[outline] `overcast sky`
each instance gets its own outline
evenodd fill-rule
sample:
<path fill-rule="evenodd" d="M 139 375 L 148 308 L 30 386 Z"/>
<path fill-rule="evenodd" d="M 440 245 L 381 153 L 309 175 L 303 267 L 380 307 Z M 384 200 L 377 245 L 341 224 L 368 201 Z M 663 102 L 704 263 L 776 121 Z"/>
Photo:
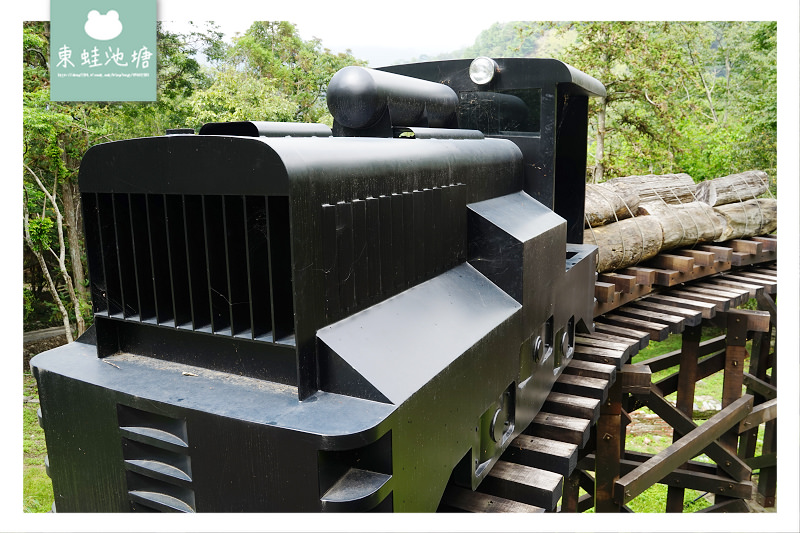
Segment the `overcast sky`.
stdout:
<path fill-rule="evenodd" d="M 244 9 L 234 17 L 211 10 L 205 18 L 216 22 L 229 40 L 236 32 L 243 33 L 254 20 L 287 20 L 295 24 L 302 39 L 320 38 L 323 46 L 335 52 L 343 52 L 349 48 L 357 58 L 366 60 L 374 67 L 405 61 L 424 54 L 430 56 L 472 45 L 479 33 L 495 22 L 513 20 L 509 16 L 514 12 L 507 10 L 496 13 L 476 16 L 476 11 L 483 13 L 486 9 L 443 10 L 444 3 L 433 2 L 426 14 L 415 2 L 386 3 L 377 1 L 369 3 L 344 0 L 337 9 L 319 7 L 306 11 L 296 7 L 272 10 L 260 8 Z M 189 18 L 169 18 L 174 11 L 159 14 L 159 19 L 185 22 Z M 180 30 L 185 25 L 170 26 Z M 202 19 L 193 16 L 194 23 Z M 331 7 L 336 2 L 326 2 Z M 397 6 L 407 6 L 398 10 Z"/>
<path fill-rule="evenodd" d="M 229 39 L 237 31 L 244 32 L 254 20 L 287 20 L 296 24 L 303 39 L 320 38 L 324 47 L 338 53 L 349 48 L 356 57 L 368 60 L 373 67 L 409 60 L 424 54 L 430 56 L 471 45 L 480 32 L 495 22 L 519 20 L 628 20 L 633 19 L 688 20 L 786 20 L 786 6 L 792 3 L 778 0 L 762 0 L 758 3 L 740 0 L 711 1 L 670 0 L 668 10 L 663 3 L 646 3 L 639 0 L 605 0 L 601 2 L 590 0 L 499 0 L 495 1 L 453 0 L 370 0 L 158 0 L 158 19 L 164 21 L 216 21 Z M 12 2 L 4 9 L 21 11 L 23 20 L 49 20 L 49 0 L 27 0 L 23 2 Z"/>
<path fill-rule="evenodd" d="M 296 24 L 303 39 L 320 38 L 324 47 L 338 53 L 349 48 L 356 57 L 368 60 L 373 67 L 408 60 L 423 54 L 430 56 L 471 45 L 480 32 L 495 22 L 519 20 L 588 20 L 671 19 L 717 20 L 723 12 L 725 20 L 748 19 L 781 19 L 780 13 L 771 13 L 780 2 L 767 0 L 758 3 L 729 0 L 723 1 L 670 0 L 668 12 L 662 3 L 648 7 L 645 2 L 630 0 L 606 0 L 602 2 L 583 0 L 500 0 L 496 1 L 452 0 L 397 0 L 390 2 L 377 0 L 180 0 L 158 0 L 158 19 L 164 21 L 216 21 L 229 39 L 237 31 L 244 32 L 254 20 L 287 20 Z M 23 3 L 11 3 L 8 9 L 20 9 L 23 14 L 22 20 L 49 20 L 49 0 L 28 0 Z"/>

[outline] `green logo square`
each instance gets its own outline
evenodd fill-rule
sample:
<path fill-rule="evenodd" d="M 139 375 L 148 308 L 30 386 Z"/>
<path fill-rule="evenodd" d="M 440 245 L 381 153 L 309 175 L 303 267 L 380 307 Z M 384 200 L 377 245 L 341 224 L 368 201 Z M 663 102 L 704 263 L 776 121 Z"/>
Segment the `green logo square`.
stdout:
<path fill-rule="evenodd" d="M 156 0 L 50 0 L 51 21 L 50 66 L 51 101 L 156 101 Z"/>

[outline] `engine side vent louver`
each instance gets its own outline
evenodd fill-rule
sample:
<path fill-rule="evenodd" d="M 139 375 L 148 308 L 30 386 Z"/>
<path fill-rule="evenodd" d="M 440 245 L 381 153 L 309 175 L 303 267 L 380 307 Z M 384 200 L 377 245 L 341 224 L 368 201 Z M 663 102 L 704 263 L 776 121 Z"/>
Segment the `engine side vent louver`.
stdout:
<path fill-rule="evenodd" d="M 85 193 L 83 197 L 89 268 L 92 275 L 92 297 L 95 315 L 116 319 L 266 342 L 292 345 L 294 341 L 294 321 L 290 251 L 288 197 L 114 193 Z"/>
<path fill-rule="evenodd" d="M 189 453 L 187 430 L 185 420 L 173 418 L 118 404 L 117 411 L 129 499 L 132 512 L 195 512 L 195 498 L 192 483 L 191 459 Z"/>

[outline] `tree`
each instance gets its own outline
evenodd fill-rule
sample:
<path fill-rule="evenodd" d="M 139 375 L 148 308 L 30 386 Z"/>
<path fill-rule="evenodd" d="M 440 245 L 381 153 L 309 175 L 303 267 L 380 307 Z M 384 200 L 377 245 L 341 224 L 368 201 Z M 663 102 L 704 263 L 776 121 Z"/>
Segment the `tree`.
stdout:
<path fill-rule="evenodd" d="M 497 57 L 535 57 L 538 53 L 539 42 L 532 39 L 518 39 L 519 29 L 523 22 L 508 22 L 506 23 L 495 23 L 487 29 L 481 32 L 476 39 L 474 44 L 458 53 L 460 57 L 471 58 L 480 56 Z M 537 23 L 526 23 L 526 27 L 530 28 L 530 24 Z"/>
<path fill-rule="evenodd" d="M 27 195 L 23 204 L 23 226 L 25 242 L 38 260 L 48 284 L 51 293 L 62 316 L 68 343 L 73 341 L 69 313 L 58 294 L 58 290 L 52 277 L 45 259 L 45 253 L 49 251 L 57 258 L 59 271 L 62 276 L 69 294 L 69 299 L 74 307 L 74 314 L 77 325 L 78 335 L 82 334 L 86 329 L 81 306 L 81 301 L 77 296 L 72 278 L 69 274 L 66 266 L 64 234 L 64 221 L 56 199 L 45 187 L 37 174 L 26 165 L 25 169 L 29 171 L 46 200 L 41 208 L 42 214 L 31 219 L 30 210 L 31 199 Z M 55 227 L 58 238 L 58 254 L 51 248 L 51 230 Z M 54 217 L 48 216 L 48 211 L 53 211 Z M 48 200 L 50 207 L 48 210 Z"/>
<path fill-rule="evenodd" d="M 776 39 L 776 26 L 774 22 L 720 22 L 716 23 L 682 23 L 681 27 L 686 53 L 692 57 L 691 67 L 686 76 L 686 100 L 691 102 L 692 113 L 679 126 L 683 142 L 676 154 L 676 160 L 685 170 L 697 179 L 705 179 L 758 167 L 774 175 L 776 166 L 777 111 Z"/>
<path fill-rule="evenodd" d="M 203 90 L 196 91 L 189 101 L 192 119 L 197 126 L 207 122 L 243 121 L 248 120 L 283 121 L 292 121 L 295 117 L 297 110 L 296 104 L 275 88 L 275 80 L 268 78 L 260 78 L 250 72 L 242 72 L 229 67 L 226 67 L 216 73 L 211 86 Z"/>
<path fill-rule="evenodd" d="M 665 119 L 669 111 L 670 98 L 676 91 L 663 70 L 677 60 L 672 50 L 653 37 L 665 31 L 664 23 L 598 21 L 565 23 L 544 27 L 534 26 L 527 31 L 529 36 L 541 35 L 544 29 L 555 30 L 557 35 L 573 31 L 577 40 L 563 49 L 563 60 L 597 78 L 606 86 L 607 96 L 591 100 L 591 111 L 594 121 L 594 158 L 590 176 L 593 182 L 601 181 L 608 173 L 614 174 L 620 170 L 624 160 L 629 158 L 657 160 L 666 156 L 655 139 L 672 134 L 670 121 Z"/>
<path fill-rule="evenodd" d="M 603 22 L 554 23 L 548 28 L 561 36 L 573 31 L 576 39 L 556 56 L 597 78 L 607 87 L 607 97 L 591 100 L 590 110 L 594 150 L 589 178 L 594 181 L 625 174 L 688 172 L 696 179 L 704 179 L 755 168 L 774 171 L 775 137 L 775 23 L 725 22 Z M 532 25 L 521 34 L 528 39 L 545 39 L 545 30 L 539 25 Z"/>
<path fill-rule="evenodd" d="M 306 42 L 298 35 L 295 25 L 285 21 L 275 22 L 254 22 L 244 35 L 236 38 L 230 53 L 230 66 L 259 78 L 270 80 L 272 88 L 295 106 L 291 119 L 297 122 L 331 122 L 324 100 L 327 85 L 333 75 L 343 67 L 351 65 L 366 65 L 364 61 L 358 60 L 348 51 L 336 54 L 322 47 L 318 38 Z"/>
<path fill-rule="evenodd" d="M 25 91 L 23 97 L 24 182 L 34 186 L 25 190 L 37 189 L 42 195 L 25 194 L 23 219 L 25 241 L 38 260 L 49 286 L 52 297 L 62 313 L 68 339 L 71 335 L 66 307 L 62 303 L 44 257 L 48 250 L 57 259 L 57 266 L 68 294 L 80 335 L 85 330 L 84 315 L 88 299 L 83 265 L 80 232 L 81 225 L 80 208 L 75 180 L 79 147 L 73 141 L 70 130 L 83 128 L 76 116 L 77 107 L 52 105 L 49 101 L 49 79 L 47 67 L 49 28 L 46 23 L 26 23 L 23 28 L 23 83 Z M 45 232 L 45 228 L 54 232 L 58 245 L 58 253 L 50 247 L 51 237 Z M 31 209 L 37 196 L 42 203 L 36 210 Z"/>

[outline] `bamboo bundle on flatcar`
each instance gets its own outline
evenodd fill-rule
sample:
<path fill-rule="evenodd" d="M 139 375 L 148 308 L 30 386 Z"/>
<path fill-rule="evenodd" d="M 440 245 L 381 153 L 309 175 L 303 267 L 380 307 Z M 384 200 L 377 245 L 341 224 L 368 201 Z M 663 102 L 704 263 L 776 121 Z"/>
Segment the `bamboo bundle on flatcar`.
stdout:
<path fill-rule="evenodd" d="M 586 227 L 596 227 L 635 216 L 640 202 L 638 190 L 634 187 L 623 182 L 605 182 L 598 184 L 587 184 L 585 195 L 585 213 Z"/>
<path fill-rule="evenodd" d="M 761 170 L 751 170 L 744 172 L 716 178 L 701 182 L 697 186 L 695 194 L 697 200 L 712 206 L 717 206 L 754 199 L 768 191 L 769 176 Z"/>
<path fill-rule="evenodd" d="M 714 208 L 719 220 L 724 221 L 724 229 L 717 242 L 772 233 L 777 229 L 777 200 L 771 198 L 765 199 L 761 198 L 742 202 L 737 202 L 719 206 Z"/>
<path fill-rule="evenodd" d="M 772 233 L 777 228 L 777 201 L 773 199 L 755 199 L 768 191 L 769 177 L 762 171 L 748 171 L 695 184 L 688 174 L 645 175 L 620 177 L 595 185 L 586 186 L 584 243 L 595 244 L 600 248 L 597 272 L 605 272 L 631 266 L 668 250 Z"/>
<path fill-rule="evenodd" d="M 657 201 L 640 204 L 639 214 L 657 217 L 662 226 L 663 234 L 662 251 L 677 248 L 718 241 L 725 230 L 725 222 L 720 220 L 712 207 L 702 202 L 693 202 L 677 205 L 672 205 Z"/>
<path fill-rule="evenodd" d="M 603 226 L 584 229 L 584 243 L 597 245 L 599 253 L 597 268 L 597 272 L 604 272 L 620 269 L 654 257 L 662 249 L 663 239 L 663 231 L 662 226 L 657 217 L 644 215 L 626 219 Z"/>

